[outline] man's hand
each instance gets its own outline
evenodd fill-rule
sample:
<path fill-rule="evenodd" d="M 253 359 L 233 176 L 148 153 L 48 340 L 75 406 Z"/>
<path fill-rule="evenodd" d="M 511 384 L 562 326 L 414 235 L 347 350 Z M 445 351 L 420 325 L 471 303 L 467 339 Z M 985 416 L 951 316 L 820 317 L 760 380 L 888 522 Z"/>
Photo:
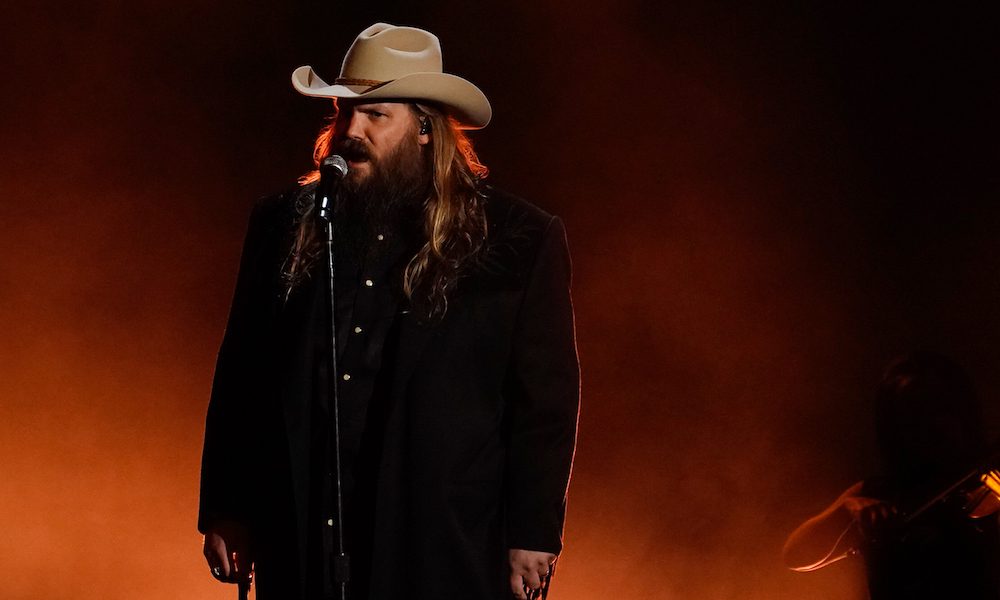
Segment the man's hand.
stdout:
<path fill-rule="evenodd" d="M 897 515 L 895 507 L 877 499 L 861 496 L 845 496 L 843 500 L 843 508 L 850 516 L 852 521 L 857 523 L 863 536 L 869 540 L 874 540 Z"/>
<path fill-rule="evenodd" d="M 551 565 L 555 562 L 557 556 L 551 553 L 517 549 L 509 549 L 509 562 L 511 571 L 510 578 L 511 589 L 514 596 L 520 600 L 527 600 L 525 589 L 536 590 L 541 588 L 542 580 L 549 574 Z"/>
<path fill-rule="evenodd" d="M 250 576 L 252 565 L 252 558 L 250 554 L 248 530 L 241 524 L 229 520 L 215 525 L 204 537 L 204 554 L 213 576 L 220 581 L 228 583 L 236 583 L 247 580 Z"/>

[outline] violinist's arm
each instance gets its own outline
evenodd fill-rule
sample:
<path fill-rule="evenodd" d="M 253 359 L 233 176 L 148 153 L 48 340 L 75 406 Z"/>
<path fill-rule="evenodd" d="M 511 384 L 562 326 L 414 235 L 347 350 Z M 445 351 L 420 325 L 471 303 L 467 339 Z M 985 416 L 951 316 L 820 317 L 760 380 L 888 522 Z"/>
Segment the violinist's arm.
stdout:
<path fill-rule="evenodd" d="M 791 569 L 806 570 L 810 567 L 817 567 L 826 558 L 833 558 L 851 548 L 857 548 L 862 540 L 862 535 L 887 517 L 893 511 L 881 501 L 860 495 L 864 482 L 858 482 L 843 493 L 837 500 L 821 513 L 809 519 L 795 530 L 786 541 L 783 551 L 784 564 Z M 861 527 L 850 527 L 856 521 Z"/>

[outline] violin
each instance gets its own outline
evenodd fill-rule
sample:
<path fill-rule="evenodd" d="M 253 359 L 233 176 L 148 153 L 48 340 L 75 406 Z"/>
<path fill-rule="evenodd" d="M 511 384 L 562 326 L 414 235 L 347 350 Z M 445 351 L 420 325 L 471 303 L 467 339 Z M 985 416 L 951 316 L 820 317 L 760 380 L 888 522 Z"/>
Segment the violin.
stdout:
<path fill-rule="evenodd" d="M 901 532 L 905 532 L 908 526 L 917 524 L 918 520 L 935 507 L 948 503 L 958 506 L 967 517 L 974 520 L 984 519 L 1000 512 L 1000 468 L 994 468 L 1000 461 L 1000 453 L 994 453 L 991 457 L 950 484 L 921 504 L 914 510 L 901 514 L 892 529 Z M 859 540 L 850 535 L 852 531 L 857 532 L 858 526 L 857 521 L 852 521 L 839 536 L 828 553 L 819 560 L 811 564 L 789 568 L 798 572 L 812 572 L 859 553 L 860 549 Z"/>
<path fill-rule="evenodd" d="M 901 521 L 904 526 L 914 522 L 929 510 L 942 503 L 956 497 L 962 501 L 962 510 L 969 517 L 973 519 L 979 519 L 996 514 L 1000 509 L 1000 470 L 990 467 L 996 462 L 992 456 L 991 460 L 971 471 L 938 494 L 931 498 L 915 510 L 905 515 Z"/>
<path fill-rule="evenodd" d="M 973 502 L 971 508 L 967 508 L 968 515 L 972 518 L 980 518 L 994 514 L 1000 510 L 1000 470 L 992 469 L 980 475 L 981 486 L 979 486 L 975 496 L 970 496 L 969 500 Z"/>

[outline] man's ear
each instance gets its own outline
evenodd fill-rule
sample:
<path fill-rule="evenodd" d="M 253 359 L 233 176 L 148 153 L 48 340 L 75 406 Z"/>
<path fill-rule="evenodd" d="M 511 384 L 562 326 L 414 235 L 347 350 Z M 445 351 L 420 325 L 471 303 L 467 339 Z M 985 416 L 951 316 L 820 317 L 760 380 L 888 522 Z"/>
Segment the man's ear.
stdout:
<path fill-rule="evenodd" d="M 430 140 L 431 126 L 430 119 L 423 115 L 420 119 L 420 128 L 418 132 L 418 143 L 425 146 Z"/>

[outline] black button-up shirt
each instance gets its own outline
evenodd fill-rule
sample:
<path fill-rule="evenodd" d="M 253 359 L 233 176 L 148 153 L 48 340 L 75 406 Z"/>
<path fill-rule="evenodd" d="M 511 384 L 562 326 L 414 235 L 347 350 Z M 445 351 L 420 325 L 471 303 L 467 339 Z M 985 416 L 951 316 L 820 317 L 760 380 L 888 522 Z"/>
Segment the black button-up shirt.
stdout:
<path fill-rule="evenodd" d="M 395 344 L 397 316 L 405 304 L 402 300 L 402 272 L 412 253 L 412 245 L 386 230 L 364 244 L 335 241 L 335 281 L 338 371 L 337 386 L 340 427 L 341 475 L 344 498 L 344 534 L 352 565 L 350 589 L 359 593 L 367 584 L 374 492 L 384 419 L 383 409 L 388 395 L 387 387 L 392 350 Z M 337 518 L 333 413 L 333 382 L 329 379 L 328 341 L 330 333 L 328 315 L 315 320 L 323 325 L 314 329 L 316 382 L 312 415 L 312 452 L 310 517 L 315 524 L 310 530 L 323 532 L 310 540 L 308 561 L 322 578 L 322 597 L 335 597 L 338 589 L 332 584 L 331 557 L 337 553 Z M 327 264 L 325 254 L 316 262 L 316 306 L 327 307 Z"/>

